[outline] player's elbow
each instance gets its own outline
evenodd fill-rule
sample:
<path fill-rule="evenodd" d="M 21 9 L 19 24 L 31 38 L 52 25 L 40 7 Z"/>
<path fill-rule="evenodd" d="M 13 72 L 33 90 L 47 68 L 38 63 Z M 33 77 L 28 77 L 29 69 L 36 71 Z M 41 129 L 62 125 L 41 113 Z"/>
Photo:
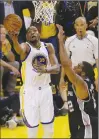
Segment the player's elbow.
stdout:
<path fill-rule="evenodd" d="M 57 67 L 56 73 L 58 74 L 60 71 L 60 67 Z"/>
<path fill-rule="evenodd" d="M 66 61 L 61 61 L 62 67 L 66 67 L 67 65 Z"/>
<path fill-rule="evenodd" d="M 55 74 L 58 74 L 60 71 L 60 65 L 57 65 L 55 70 Z"/>
<path fill-rule="evenodd" d="M 78 98 L 82 100 L 89 100 L 90 98 L 88 94 L 87 93 L 83 93 L 83 94 L 78 95 Z"/>
<path fill-rule="evenodd" d="M 68 61 L 62 60 L 61 63 L 63 67 L 71 67 L 71 63 Z"/>

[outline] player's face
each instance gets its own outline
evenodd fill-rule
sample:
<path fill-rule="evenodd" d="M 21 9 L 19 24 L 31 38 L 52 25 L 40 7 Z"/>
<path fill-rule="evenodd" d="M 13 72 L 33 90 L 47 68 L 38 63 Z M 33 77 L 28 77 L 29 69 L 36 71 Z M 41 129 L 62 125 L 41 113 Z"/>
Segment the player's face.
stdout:
<path fill-rule="evenodd" d="M 39 33 L 36 27 L 32 26 L 28 29 L 26 36 L 27 40 L 32 43 L 39 41 L 40 37 Z"/>
<path fill-rule="evenodd" d="M 83 65 L 84 64 L 80 63 L 76 66 L 74 66 L 74 70 L 76 74 L 81 75 L 82 71 Z"/>
<path fill-rule="evenodd" d="M 87 24 L 86 23 L 84 20 L 80 20 L 80 19 L 76 21 L 75 24 L 75 28 L 76 32 L 79 37 L 83 37 L 86 33 Z"/>
<path fill-rule="evenodd" d="M 1 27 L 0 30 L 0 41 L 3 42 L 5 41 L 6 37 L 6 32 L 5 28 Z"/>

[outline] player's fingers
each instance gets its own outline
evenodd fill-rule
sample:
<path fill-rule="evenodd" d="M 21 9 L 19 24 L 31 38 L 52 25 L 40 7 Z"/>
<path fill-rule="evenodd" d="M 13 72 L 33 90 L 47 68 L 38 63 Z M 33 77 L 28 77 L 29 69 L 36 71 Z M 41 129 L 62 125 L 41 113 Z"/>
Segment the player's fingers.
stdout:
<path fill-rule="evenodd" d="M 56 25 L 59 30 L 62 30 L 63 28 L 61 25 L 57 24 Z"/>
<path fill-rule="evenodd" d="M 90 20 L 92 21 L 88 21 L 91 23 L 95 20 Z"/>
<path fill-rule="evenodd" d="M 90 27 L 94 27 L 94 24 L 93 23 L 88 26 Z"/>
<path fill-rule="evenodd" d="M 20 35 L 19 34 L 19 32 L 13 31 L 9 31 L 8 34 L 13 37 L 16 36 Z"/>

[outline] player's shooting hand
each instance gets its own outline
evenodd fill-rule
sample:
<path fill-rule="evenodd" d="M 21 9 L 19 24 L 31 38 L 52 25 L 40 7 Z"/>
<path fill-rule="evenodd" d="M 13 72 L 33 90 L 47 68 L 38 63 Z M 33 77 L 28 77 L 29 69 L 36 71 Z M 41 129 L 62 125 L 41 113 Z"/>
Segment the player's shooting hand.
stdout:
<path fill-rule="evenodd" d="M 46 73 L 46 69 L 44 68 L 41 68 L 37 69 L 37 72 L 42 74 L 45 73 Z"/>
<path fill-rule="evenodd" d="M 38 65 L 34 64 L 33 66 L 36 70 L 36 72 L 41 73 L 46 73 L 46 69 L 44 65 L 42 66 L 43 65 Z"/>
<path fill-rule="evenodd" d="M 8 34 L 12 40 L 18 40 L 18 38 L 19 32 L 11 31 L 9 32 L 8 33 Z"/>

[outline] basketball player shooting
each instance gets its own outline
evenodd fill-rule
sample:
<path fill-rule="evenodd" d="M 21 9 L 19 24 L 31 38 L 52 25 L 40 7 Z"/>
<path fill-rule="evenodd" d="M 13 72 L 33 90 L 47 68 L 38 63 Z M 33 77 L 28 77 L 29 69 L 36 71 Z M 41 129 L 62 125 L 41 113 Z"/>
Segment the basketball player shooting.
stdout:
<path fill-rule="evenodd" d="M 23 85 L 20 92 L 21 92 L 23 96 L 21 100 L 22 104 L 24 103 L 25 104 L 21 106 L 22 112 L 26 126 L 28 127 L 28 137 L 31 138 L 36 138 L 37 136 L 39 121 L 43 124 L 44 132 L 44 138 L 51 138 L 53 134 L 53 129 L 54 113 L 53 100 L 51 86 L 49 85 L 50 81 L 50 74 L 56 74 L 58 73 L 60 69 L 57 59 L 55 55 L 55 52 L 53 47 L 52 44 L 48 43 L 46 43 L 46 44 L 40 41 L 40 35 L 36 27 L 32 26 L 30 26 L 27 30 L 26 36 L 27 42 L 20 44 L 18 42 L 18 35 L 14 34 L 14 32 L 10 32 L 10 35 L 13 41 L 15 50 L 20 56 L 22 62 L 21 73 L 22 75 Z"/>

